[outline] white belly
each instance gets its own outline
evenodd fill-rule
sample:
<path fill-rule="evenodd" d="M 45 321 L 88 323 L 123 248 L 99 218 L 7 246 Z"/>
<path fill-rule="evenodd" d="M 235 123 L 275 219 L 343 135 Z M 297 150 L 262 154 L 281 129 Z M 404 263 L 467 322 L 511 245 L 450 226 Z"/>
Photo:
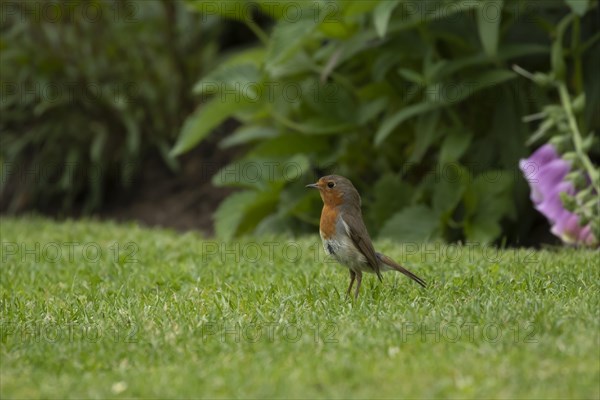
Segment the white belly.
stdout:
<path fill-rule="evenodd" d="M 357 250 L 352 241 L 347 235 L 339 235 L 337 239 L 325 239 L 321 233 L 321 236 L 325 252 L 336 259 L 341 264 L 355 271 L 368 271 L 372 270 L 368 266 L 366 258 L 359 250 Z"/>

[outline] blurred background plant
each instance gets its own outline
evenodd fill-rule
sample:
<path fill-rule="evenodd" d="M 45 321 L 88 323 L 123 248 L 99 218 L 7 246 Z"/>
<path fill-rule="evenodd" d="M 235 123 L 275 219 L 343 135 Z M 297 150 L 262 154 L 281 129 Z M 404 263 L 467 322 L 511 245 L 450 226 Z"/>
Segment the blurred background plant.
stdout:
<path fill-rule="evenodd" d="M 155 154 L 174 171 L 178 163 L 169 153 L 182 123 L 199 101 L 190 93 L 190 86 L 214 59 L 217 51 L 217 35 L 220 28 L 215 18 L 204 18 L 188 10 L 184 3 L 167 0 L 153 1 L 84 0 L 78 1 L 44 1 L 2 2 L 2 12 L 0 48 L 1 86 L 0 116 L 2 181 L 1 185 L 3 208 L 11 213 L 33 208 L 45 211 L 61 209 L 68 213 L 74 207 L 80 207 L 84 213 L 98 210 L 108 195 L 129 187 L 142 168 L 142 161 Z"/>
<path fill-rule="evenodd" d="M 437 1 L 418 2 L 386 1 L 322 1 L 283 3 L 230 1 L 227 7 L 208 8 L 204 2 L 188 2 L 201 13 L 215 13 L 244 22 L 258 37 L 258 45 L 235 52 L 196 84 L 193 90 L 207 101 L 187 120 L 172 154 L 179 155 L 198 145 L 216 125 L 233 116 L 242 126 L 221 141 L 221 147 L 242 146 L 245 156 L 213 176 L 213 184 L 243 189 L 225 199 L 215 215 L 215 233 L 224 238 L 250 233 L 315 231 L 321 200 L 303 186 L 329 172 L 349 176 L 362 194 L 367 224 L 373 234 L 403 240 L 467 240 L 485 242 L 500 240 L 513 244 L 531 244 L 532 230 L 537 217 L 528 198 L 529 188 L 518 170 L 518 161 L 529 153 L 526 143 L 537 126 L 522 123 L 522 117 L 556 109 L 557 95 L 512 71 L 513 63 L 532 73 L 553 69 L 564 90 L 573 90 L 578 122 L 583 128 L 584 153 L 594 151 L 588 138 L 598 129 L 598 5 L 590 0 L 540 2 L 522 1 Z M 253 16 L 267 14 L 274 22 L 268 30 L 256 23 Z M 549 129 L 543 121 L 537 131 Z M 578 100 L 585 89 L 585 102 Z M 572 44 L 563 50 L 565 40 Z"/>
<path fill-rule="evenodd" d="M 518 163 L 543 144 L 550 144 L 570 168 L 561 181 L 571 182 L 559 205 L 577 216 L 582 229 L 597 220 L 599 148 L 594 139 L 600 125 L 599 2 L 582 0 L 530 1 L 513 0 L 365 1 L 207 1 L 191 0 L 115 1 L 2 1 L 0 51 L 1 83 L 0 116 L 0 210 L 17 213 L 30 210 L 97 213 L 120 193 L 146 193 L 140 185 L 155 185 L 144 214 L 162 214 L 160 221 L 174 221 L 170 211 L 181 208 L 178 226 L 193 227 L 192 221 L 211 213 L 204 207 L 186 215 L 189 205 L 211 203 L 210 210 L 233 189 L 214 215 L 214 232 L 223 239 L 246 234 L 315 233 L 322 201 L 303 186 L 330 172 L 349 176 L 362 194 L 366 222 L 372 235 L 410 241 L 432 240 L 494 242 L 515 245 L 534 245 L 552 240 L 548 224 L 529 199 L 528 170 L 521 172 Z M 170 185 L 158 184 L 146 166 L 149 159 L 158 160 Z M 212 175 L 213 186 L 189 176 Z M 177 189 L 186 185 L 202 188 L 182 195 Z M 549 220 L 555 232 L 564 230 L 557 220 Z"/>
<path fill-rule="evenodd" d="M 595 132 L 599 119 L 600 91 L 598 79 L 591 79 L 600 69 L 600 57 L 596 43 L 600 40 L 600 34 L 598 30 L 585 42 L 580 41 L 581 19 L 586 13 L 585 2 L 569 2 L 573 11 L 564 16 L 557 25 L 551 53 L 551 71 L 547 73 L 540 72 L 532 73 L 515 64 L 513 69 L 539 86 L 554 93 L 555 102 L 545 105 L 541 111 L 524 118 L 525 122 L 540 121 L 539 126 L 527 143 L 547 142 L 528 159 L 521 162 L 521 168 L 532 189 L 531 197 L 539 211 L 547 217 L 552 226 L 551 231 L 565 243 L 597 246 L 600 238 L 600 173 L 588 155 L 598 149 L 599 142 Z M 597 48 L 591 52 L 584 72 L 584 56 L 594 44 Z M 570 28 L 571 39 L 565 46 L 566 34 Z M 586 101 L 593 105 L 586 108 Z"/>

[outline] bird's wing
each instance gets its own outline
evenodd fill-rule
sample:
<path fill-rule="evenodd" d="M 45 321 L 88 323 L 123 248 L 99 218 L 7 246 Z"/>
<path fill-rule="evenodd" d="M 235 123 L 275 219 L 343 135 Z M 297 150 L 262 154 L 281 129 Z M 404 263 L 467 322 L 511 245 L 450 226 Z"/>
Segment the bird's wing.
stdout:
<path fill-rule="evenodd" d="M 368 263 L 377 275 L 380 280 L 383 280 L 380 272 L 380 263 L 373 246 L 370 237 L 360 214 L 356 216 L 351 213 L 344 213 L 341 219 L 344 225 L 346 232 L 354 244 L 366 258 Z"/>

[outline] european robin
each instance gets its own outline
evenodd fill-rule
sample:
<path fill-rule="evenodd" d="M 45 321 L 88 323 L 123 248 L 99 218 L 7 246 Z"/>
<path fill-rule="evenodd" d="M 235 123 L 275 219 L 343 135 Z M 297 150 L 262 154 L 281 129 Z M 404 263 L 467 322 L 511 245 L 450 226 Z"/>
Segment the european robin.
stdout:
<path fill-rule="evenodd" d="M 306 187 L 318 189 L 324 204 L 320 219 L 320 234 L 326 254 L 333 256 L 341 264 L 348 268 L 350 273 L 350 283 L 346 293 L 350 295 L 355 279 L 357 282 L 354 297 L 358 298 L 363 272 L 375 273 L 381 282 L 382 280 L 381 272 L 392 270 L 400 272 L 424 287 L 426 286 L 425 282 L 420 278 L 383 254 L 376 252 L 362 218 L 360 195 L 348 178 L 336 175 L 329 175 L 320 178 L 317 183 L 307 185 Z"/>

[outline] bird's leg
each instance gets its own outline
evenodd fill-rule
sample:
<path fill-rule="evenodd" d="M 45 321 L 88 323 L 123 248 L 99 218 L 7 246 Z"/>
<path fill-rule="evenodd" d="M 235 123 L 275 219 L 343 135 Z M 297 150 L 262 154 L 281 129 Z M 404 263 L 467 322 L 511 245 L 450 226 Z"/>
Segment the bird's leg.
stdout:
<path fill-rule="evenodd" d="M 359 298 L 358 297 L 359 292 L 362 280 L 362 271 L 357 271 L 356 274 L 357 285 L 355 291 L 355 299 Z"/>
<path fill-rule="evenodd" d="M 353 270 L 350 269 L 350 278 L 351 278 L 349 286 L 347 290 L 347 295 L 349 296 L 351 292 L 351 290 L 355 280 L 356 274 Z"/>

